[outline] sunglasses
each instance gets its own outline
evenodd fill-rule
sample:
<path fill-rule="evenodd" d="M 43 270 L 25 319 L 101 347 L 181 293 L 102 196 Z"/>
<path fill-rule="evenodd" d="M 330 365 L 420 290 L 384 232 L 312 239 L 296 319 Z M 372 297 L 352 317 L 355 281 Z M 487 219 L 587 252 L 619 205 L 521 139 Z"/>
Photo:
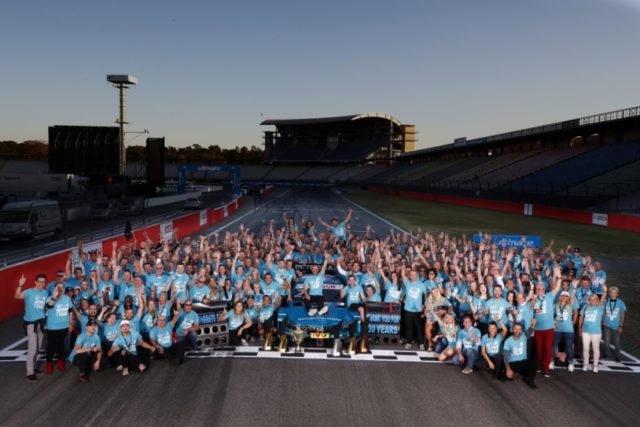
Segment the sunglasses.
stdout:
<path fill-rule="evenodd" d="M 190 304 L 186 304 L 183 306 L 187 307 L 191 307 L 193 305 L 189 303 Z"/>

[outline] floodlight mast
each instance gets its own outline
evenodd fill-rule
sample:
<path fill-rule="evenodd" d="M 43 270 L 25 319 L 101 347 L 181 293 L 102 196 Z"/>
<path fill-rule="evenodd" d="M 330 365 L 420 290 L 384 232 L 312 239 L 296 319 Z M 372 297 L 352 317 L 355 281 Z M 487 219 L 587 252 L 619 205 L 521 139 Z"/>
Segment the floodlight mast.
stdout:
<path fill-rule="evenodd" d="M 120 157 L 119 170 L 119 176 L 126 176 L 126 157 L 125 134 L 125 124 L 129 123 L 125 121 L 126 111 L 126 91 L 129 87 L 138 83 L 138 79 L 134 76 L 130 75 L 121 75 L 111 74 L 107 76 L 107 81 L 111 83 L 115 87 L 119 89 L 119 117 L 116 121 L 119 125 L 120 129 L 119 144 Z"/>

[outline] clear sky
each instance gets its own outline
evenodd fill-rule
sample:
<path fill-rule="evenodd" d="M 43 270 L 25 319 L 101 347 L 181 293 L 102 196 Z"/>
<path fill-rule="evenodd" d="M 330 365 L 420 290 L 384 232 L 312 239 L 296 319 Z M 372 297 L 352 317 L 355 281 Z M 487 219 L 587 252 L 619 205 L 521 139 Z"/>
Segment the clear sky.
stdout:
<path fill-rule="evenodd" d="M 63 0 L 59 1 L 3 0 L 0 9 L 0 140 L 47 139 L 47 127 L 54 124 L 111 125 L 117 116 L 117 92 L 104 81 L 107 73 L 128 73 L 139 77 L 140 84 L 128 92 L 128 118 L 131 130 L 149 129 L 151 136 L 166 136 L 168 145 L 215 144 L 225 147 L 261 144 L 261 119 L 311 117 L 381 111 L 418 126 L 420 148 L 447 143 L 460 136 L 476 137 L 640 104 L 640 0 L 437 0 L 387 1 L 233 0 L 223 1 Z M 131 142 L 144 144 L 144 135 Z"/>

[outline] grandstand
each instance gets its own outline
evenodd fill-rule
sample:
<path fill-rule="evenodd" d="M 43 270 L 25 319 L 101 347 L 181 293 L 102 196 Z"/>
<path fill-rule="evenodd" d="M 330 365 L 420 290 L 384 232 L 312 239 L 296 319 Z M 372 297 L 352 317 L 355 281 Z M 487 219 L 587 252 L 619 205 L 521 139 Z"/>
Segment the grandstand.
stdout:
<path fill-rule="evenodd" d="M 367 113 L 354 115 L 332 117 L 301 119 L 271 119 L 263 121 L 260 125 L 271 125 L 276 127 L 275 131 L 264 131 L 265 154 L 268 162 L 273 163 L 310 162 L 360 162 L 364 160 L 375 161 L 384 161 L 413 150 L 415 143 L 415 126 L 403 124 L 392 116 L 382 113 Z"/>

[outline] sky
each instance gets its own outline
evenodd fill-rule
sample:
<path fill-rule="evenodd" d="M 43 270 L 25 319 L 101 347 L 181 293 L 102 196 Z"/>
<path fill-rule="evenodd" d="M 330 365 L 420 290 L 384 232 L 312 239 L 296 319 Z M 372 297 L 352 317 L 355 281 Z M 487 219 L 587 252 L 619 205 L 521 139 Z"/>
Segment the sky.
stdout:
<path fill-rule="evenodd" d="M 0 11 L 0 140 L 47 139 L 48 125 L 113 125 L 118 113 L 117 91 L 106 82 L 106 74 L 133 74 L 140 84 L 128 91 L 127 117 L 130 131 L 150 130 L 149 137 L 166 137 L 167 146 L 216 145 L 227 147 L 261 145 L 264 128 L 258 125 L 264 119 L 332 116 L 376 111 L 390 114 L 403 122 L 417 125 L 419 149 L 449 143 L 456 137 L 473 138 L 633 106 L 640 105 L 640 0 L 344 0 L 340 1 L 238 0 L 143 0 L 65 1 L 3 0 Z M 128 144 L 144 144 L 145 135 L 128 134 Z"/>

